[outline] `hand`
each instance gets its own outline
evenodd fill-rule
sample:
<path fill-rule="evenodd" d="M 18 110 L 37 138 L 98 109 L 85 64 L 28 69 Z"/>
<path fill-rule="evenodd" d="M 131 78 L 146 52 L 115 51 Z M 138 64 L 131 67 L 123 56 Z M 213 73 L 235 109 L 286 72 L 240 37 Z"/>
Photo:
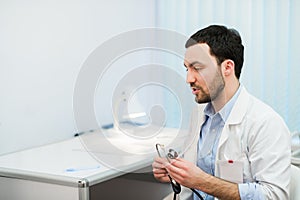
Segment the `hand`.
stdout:
<path fill-rule="evenodd" d="M 198 167 L 195 164 L 181 158 L 177 158 L 177 159 L 172 160 L 171 164 L 164 165 L 167 170 L 169 175 L 180 184 L 186 187 L 191 188 L 199 188 L 199 186 L 205 184 L 206 178 L 209 175 L 204 172 Z"/>
<path fill-rule="evenodd" d="M 153 165 L 152 163 L 153 173 L 154 177 L 158 180 L 162 182 L 170 182 L 170 180 L 168 176 L 168 173 L 165 167 L 168 162 L 166 159 L 158 157 L 157 156 L 154 160 Z"/>
<path fill-rule="evenodd" d="M 172 162 L 164 166 L 167 170 L 169 175 L 178 183 L 184 186 L 189 188 L 198 189 L 219 199 L 230 200 L 240 200 L 240 197 L 238 188 L 238 184 L 229 182 L 206 173 L 194 164 L 181 158 L 177 158 L 172 160 Z"/>

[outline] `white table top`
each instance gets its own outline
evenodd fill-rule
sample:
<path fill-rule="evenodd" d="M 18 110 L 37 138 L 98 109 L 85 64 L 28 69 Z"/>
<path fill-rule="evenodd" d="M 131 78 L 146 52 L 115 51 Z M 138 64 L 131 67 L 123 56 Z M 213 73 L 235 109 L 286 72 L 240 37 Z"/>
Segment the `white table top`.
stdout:
<path fill-rule="evenodd" d="M 183 140 L 177 129 L 165 128 L 158 134 L 147 138 L 135 138 L 111 129 L 90 133 L 60 142 L 18 152 L 0 156 L 0 176 L 10 177 L 55 183 L 64 185 L 77 186 L 79 180 L 87 180 L 90 185 L 110 179 L 126 173 L 135 171 L 151 164 L 156 153 L 155 148 L 155 143 L 161 143 L 166 144 L 173 143 L 175 137 L 177 139 L 174 145 L 179 146 Z"/>

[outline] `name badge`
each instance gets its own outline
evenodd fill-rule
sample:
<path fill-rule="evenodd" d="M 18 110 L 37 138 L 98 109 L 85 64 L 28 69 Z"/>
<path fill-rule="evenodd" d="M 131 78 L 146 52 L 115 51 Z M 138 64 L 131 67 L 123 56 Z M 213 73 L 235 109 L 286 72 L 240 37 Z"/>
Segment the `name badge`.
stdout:
<path fill-rule="evenodd" d="M 218 160 L 217 163 L 217 165 L 219 173 L 219 177 L 225 180 L 236 183 L 243 183 L 243 163 L 242 161 L 224 160 Z"/>

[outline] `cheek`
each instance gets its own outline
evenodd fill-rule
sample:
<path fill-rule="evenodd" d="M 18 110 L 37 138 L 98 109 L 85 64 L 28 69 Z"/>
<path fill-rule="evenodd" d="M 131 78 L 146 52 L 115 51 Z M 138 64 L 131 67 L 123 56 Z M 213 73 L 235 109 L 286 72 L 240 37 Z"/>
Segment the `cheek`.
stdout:
<path fill-rule="evenodd" d="M 210 78 L 212 77 L 210 77 L 204 73 L 199 73 L 197 77 L 197 80 L 198 84 L 205 88 L 209 85 L 210 81 Z"/>
<path fill-rule="evenodd" d="M 202 84 L 205 84 L 207 86 L 212 85 L 214 82 L 216 78 L 217 77 L 218 77 L 222 76 L 220 71 L 216 69 L 216 71 L 213 67 L 208 69 L 206 69 L 202 71 L 198 75 L 200 81 L 201 79 Z"/>

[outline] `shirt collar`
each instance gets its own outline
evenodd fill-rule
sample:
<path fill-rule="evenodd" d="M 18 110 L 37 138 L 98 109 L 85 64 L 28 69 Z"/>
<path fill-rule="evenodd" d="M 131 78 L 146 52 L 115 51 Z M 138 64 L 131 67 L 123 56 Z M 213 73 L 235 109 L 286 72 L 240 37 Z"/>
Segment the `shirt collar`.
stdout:
<path fill-rule="evenodd" d="M 204 114 L 209 117 L 213 117 L 215 115 L 219 113 L 220 116 L 224 122 L 227 120 L 232 109 L 241 91 L 241 84 L 237 90 L 234 95 L 225 105 L 218 113 L 215 113 L 214 109 L 211 102 L 207 104 L 204 110 Z"/>

